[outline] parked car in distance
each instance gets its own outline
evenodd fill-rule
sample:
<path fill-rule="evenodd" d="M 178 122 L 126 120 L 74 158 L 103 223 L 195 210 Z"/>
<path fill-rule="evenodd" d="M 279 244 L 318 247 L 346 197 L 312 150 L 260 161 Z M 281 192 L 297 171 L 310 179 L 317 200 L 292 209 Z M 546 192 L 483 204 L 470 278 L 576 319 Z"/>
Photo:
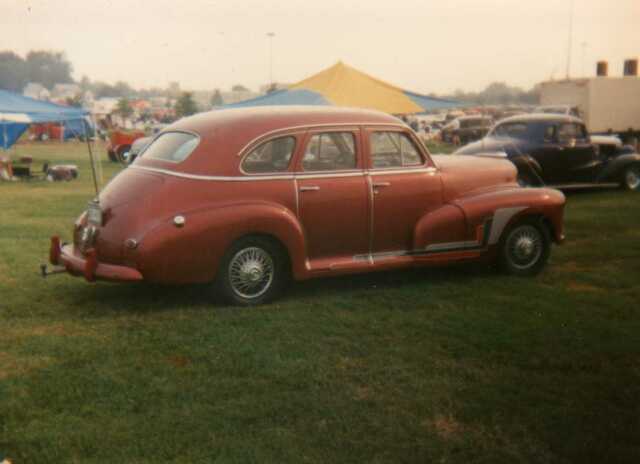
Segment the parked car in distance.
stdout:
<path fill-rule="evenodd" d="M 129 152 L 133 143 L 140 138 L 145 137 L 144 131 L 138 130 L 121 130 L 117 129 L 111 131 L 109 134 L 109 142 L 107 146 L 107 152 L 109 160 L 113 162 L 119 162 L 124 163 L 128 157 Z"/>
<path fill-rule="evenodd" d="M 129 151 L 125 155 L 124 163 L 128 164 L 132 164 L 145 147 L 150 144 L 154 137 L 155 136 L 147 136 L 140 138 L 136 139 L 132 144 Z"/>
<path fill-rule="evenodd" d="M 552 114 L 568 115 L 569 116 L 580 117 L 580 113 L 577 106 L 567 105 L 542 105 L 534 108 L 533 113 Z"/>
<path fill-rule="evenodd" d="M 277 296 L 290 278 L 301 280 L 318 277 L 479 260 L 498 263 L 508 274 L 531 275 L 540 271 L 548 258 L 552 242 L 562 242 L 564 197 L 558 190 L 521 188 L 516 182 L 516 168 L 505 160 L 430 155 L 413 131 L 389 114 L 363 110 L 315 107 L 267 107 L 213 111 L 185 118 L 164 129 L 132 164 L 118 174 L 76 220 L 72 243 L 61 246 L 58 236 L 51 239 L 50 262 L 88 280 L 143 281 L 170 284 L 212 282 L 209 288 L 236 305 L 260 304 Z"/>
<path fill-rule="evenodd" d="M 582 120 L 572 116 L 556 114 L 530 114 L 503 119 L 496 124 L 485 138 L 479 141 L 458 149 L 454 154 L 496 157 L 500 156 L 505 157 L 515 164 L 518 170 L 518 179 L 521 184 L 536 186 L 545 185 L 563 189 L 600 186 L 609 187 L 621 186 L 629 190 L 640 190 L 640 155 L 633 152 L 632 148 L 623 146 L 617 137 L 598 136 L 590 137 Z"/>
<path fill-rule="evenodd" d="M 491 117 L 477 116 L 464 116 L 455 119 L 443 127 L 441 131 L 441 137 L 444 142 L 464 145 L 473 141 L 478 140 L 485 136 L 491 127 L 492 121 Z"/>

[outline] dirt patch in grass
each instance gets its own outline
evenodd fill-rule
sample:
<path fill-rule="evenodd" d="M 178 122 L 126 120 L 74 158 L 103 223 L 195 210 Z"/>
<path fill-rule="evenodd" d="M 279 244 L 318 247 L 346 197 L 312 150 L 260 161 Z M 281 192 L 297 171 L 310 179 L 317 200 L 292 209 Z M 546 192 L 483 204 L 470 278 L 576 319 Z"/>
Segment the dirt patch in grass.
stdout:
<path fill-rule="evenodd" d="M 5 341 L 15 342 L 22 341 L 27 338 L 47 336 L 62 337 L 69 337 L 88 336 L 98 338 L 105 338 L 105 332 L 97 328 L 67 323 L 42 324 L 33 326 L 9 327 L 3 329 L 2 339 Z"/>
<path fill-rule="evenodd" d="M 451 415 L 436 415 L 435 418 L 428 422 L 428 424 L 436 433 L 441 439 L 448 441 L 459 438 L 464 431 L 465 428 L 463 424 L 459 422 Z"/>
<path fill-rule="evenodd" d="M 42 368 L 52 363 L 51 358 L 42 356 L 28 356 L 30 357 L 19 356 L 6 352 L 0 352 L 0 381 L 12 377 L 23 376 L 36 369 Z"/>
<path fill-rule="evenodd" d="M 574 292 L 593 293 L 603 292 L 605 290 L 594 285 L 586 284 L 572 281 L 567 284 L 567 290 Z"/>
<path fill-rule="evenodd" d="M 576 261 L 568 261 L 563 263 L 554 265 L 554 270 L 564 272 L 574 273 L 588 271 L 590 268 L 586 266 L 578 264 Z"/>

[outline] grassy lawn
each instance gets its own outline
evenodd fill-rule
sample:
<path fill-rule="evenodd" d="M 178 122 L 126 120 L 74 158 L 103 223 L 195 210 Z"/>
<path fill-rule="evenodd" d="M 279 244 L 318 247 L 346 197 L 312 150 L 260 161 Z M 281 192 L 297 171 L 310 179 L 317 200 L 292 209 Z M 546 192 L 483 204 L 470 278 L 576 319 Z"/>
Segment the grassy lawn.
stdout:
<path fill-rule="evenodd" d="M 640 446 L 640 194 L 604 191 L 569 194 L 566 215 L 566 245 L 554 248 L 547 270 L 534 279 L 508 278 L 482 268 L 407 271 L 296 283 L 281 301 L 262 307 L 242 310 L 209 304 L 201 287 L 171 288 L 102 283 L 92 284 L 63 275 L 42 280 L 36 271 L 47 255 L 49 236 L 56 233 L 69 239 L 72 222 L 92 196 L 92 183 L 84 144 L 20 145 L 18 153 L 81 165 L 80 180 L 68 183 L 27 182 L 0 183 L 0 453 L 18 463 L 88 462 L 315 462 L 319 463 L 504 462 L 639 462 Z M 105 179 L 117 172 L 100 147 Z"/>

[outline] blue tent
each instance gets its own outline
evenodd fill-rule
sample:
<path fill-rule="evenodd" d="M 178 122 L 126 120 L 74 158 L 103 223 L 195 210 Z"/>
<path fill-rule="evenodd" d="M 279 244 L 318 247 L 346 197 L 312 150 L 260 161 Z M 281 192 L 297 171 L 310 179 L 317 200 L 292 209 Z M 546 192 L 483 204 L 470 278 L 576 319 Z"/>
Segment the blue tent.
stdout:
<path fill-rule="evenodd" d="M 56 122 L 63 123 L 65 128 L 65 138 L 92 133 L 92 128 L 88 120 L 89 112 L 80 108 L 68 107 L 34 99 L 25 96 L 0 89 L 0 146 L 5 150 L 11 147 L 26 130 L 30 124 L 35 123 Z"/>

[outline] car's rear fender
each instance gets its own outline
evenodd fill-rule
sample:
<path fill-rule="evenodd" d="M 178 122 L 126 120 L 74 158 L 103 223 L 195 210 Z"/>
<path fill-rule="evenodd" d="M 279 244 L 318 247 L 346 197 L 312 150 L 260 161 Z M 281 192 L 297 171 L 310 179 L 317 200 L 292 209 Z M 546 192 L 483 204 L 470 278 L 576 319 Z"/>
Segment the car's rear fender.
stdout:
<path fill-rule="evenodd" d="M 137 266 L 147 280 L 165 283 L 206 282 L 214 279 L 220 262 L 225 252 L 233 242 L 244 236 L 255 234 L 269 236 L 278 241 L 286 250 L 290 259 L 294 276 L 299 277 L 305 275 L 305 244 L 303 230 L 294 213 L 279 205 L 266 202 L 251 202 L 191 210 L 180 213 L 184 220 L 184 225 L 178 226 L 173 222 L 173 217 L 159 223 L 142 237 L 135 253 Z"/>

